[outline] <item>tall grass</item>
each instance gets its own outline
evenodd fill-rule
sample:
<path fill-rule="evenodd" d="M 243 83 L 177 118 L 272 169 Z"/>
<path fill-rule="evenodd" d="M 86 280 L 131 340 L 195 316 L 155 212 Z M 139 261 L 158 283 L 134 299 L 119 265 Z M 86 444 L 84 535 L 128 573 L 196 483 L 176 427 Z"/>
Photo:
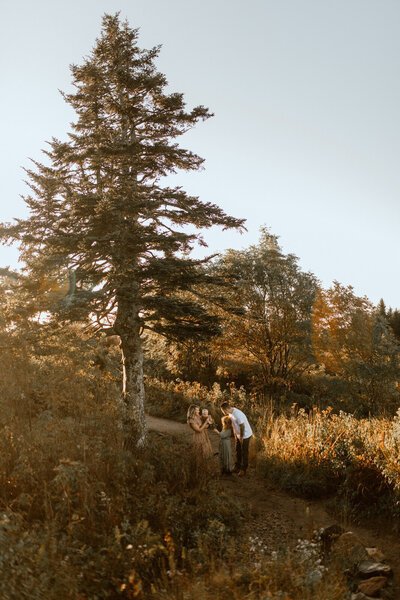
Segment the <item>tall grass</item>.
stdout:
<path fill-rule="evenodd" d="M 29 427 L 25 416 L 0 428 L 0 597 L 5 600 L 46 599 L 94 600 L 119 598 L 127 600 L 152 598 L 191 599 L 231 598 L 244 599 L 265 597 L 297 600 L 323 596 L 328 600 L 342 598 L 346 588 L 343 577 L 322 568 L 316 551 L 304 553 L 304 548 L 280 555 L 271 555 L 256 538 L 246 540 L 241 531 L 242 513 L 238 504 L 227 496 L 217 479 L 210 476 L 207 470 L 199 476 L 191 461 L 190 449 L 184 442 L 151 434 L 147 448 L 133 455 L 124 451 L 114 408 L 107 399 L 93 414 L 69 416 L 46 410 L 31 419 Z"/>
<path fill-rule="evenodd" d="M 189 447 L 182 441 L 151 434 L 146 448 L 133 454 L 124 450 L 119 422 L 120 401 L 115 377 L 107 365 L 107 357 L 97 360 L 95 346 L 88 345 L 72 331 L 55 340 L 45 340 L 40 352 L 26 344 L 17 345 L 15 330 L 13 344 L 3 350 L 1 366 L 0 433 L 0 597 L 5 600 L 57 600 L 158 599 L 257 598 L 264 596 L 278 600 L 287 597 L 297 600 L 322 596 L 329 600 L 343 597 L 345 586 L 340 576 L 322 571 L 316 555 L 306 560 L 299 552 L 271 558 L 260 545 L 246 539 L 242 533 L 243 512 L 237 501 L 227 495 L 217 478 L 194 468 Z M 180 404 L 180 412 L 186 413 L 185 402 L 199 402 L 214 407 L 228 394 L 238 403 L 243 400 L 243 392 L 233 389 L 224 393 L 216 386 L 211 394 L 202 388 L 181 383 L 172 390 L 164 385 L 165 398 Z M 164 388 L 153 381 L 154 398 Z"/>
<path fill-rule="evenodd" d="M 252 446 L 252 454 L 257 453 L 257 466 L 260 472 L 275 480 L 282 488 L 291 493 L 309 498 L 330 498 L 333 505 L 340 506 L 348 518 L 384 516 L 393 520 L 394 527 L 400 529 L 400 411 L 392 418 L 386 416 L 363 418 L 342 411 L 334 412 L 332 408 L 306 410 L 294 404 L 290 409 L 283 404 L 262 401 L 254 394 L 248 396 L 243 388 L 237 389 L 233 384 L 223 391 L 217 383 L 211 390 L 201 384 L 179 381 L 163 381 L 147 377 L 148 408 L 152 414 L 184 420 L 188 405 L 194 403 L 208 407 L 217 422 L 220 417 L 219 405 L 224 399 L 245 410 L 255 430 L 255 439 Z"/>
<path fill-rule="evenodd" d="M 303 600 L 319 597 L 334 600 L 345 597 L 346 587 L 342 575 L 321 567 L 317 549 L 304 553 L 304 546 L 281 555 L 265 551 L 261 543 L 246 539 L 241 528 L 244 513 L 238 503 L 226 494 L 218 479 L 194 468 L 189 447 L 184 442 L 151 434 L 146 448 L 133 454 L 124 450 L 119 422 L 120 404 L 116 363 L 83 338 L 78 328 L 58 330 L 53 337 L 29 338 L 26 332 L 20 338 L 17 330 L 3 333 L 2 360 L 0 366 L 0 597 L 5 600 L 50 600 L 163 599 L 259 598 Z M 315 444 L 320 434 L 316 414 L 312 421 L 300 412 L 291 419 L 275 417 L 270 411 L 258 423 L 263 446 L 258 466 L 273 461 L 284 470 L 291 461 L 311 472 L 319 463 Z M 246 410 L 255 424 L 261 413 L 255 398 L 232 386 L 223 391 L 216 384 L 211 391 L 201 385 L 182 382 L 162 382 L 147 378 L 148 405 L 163 415 L 185 417 L 188 404 L 197 403 L 208 406 L 217 421 L 220 401 L 227 399 Z M 291 444 L 289 429 L 297 423 L 299 442 L 306 431 L 311 431 L 309 449 L 301 459 L 289 451 Z M 394 482 L 396 461 L 391 463 Z M 341 438 L 333 446 L 337 452 Z M 391 454 L 390 443 L 385 452 Z"/>
<path fill-rule="evenodd" d="M 309 497 L 335 496 L 353 517 L 359 514 L 371 516 L 382 516 L 395 517 L 396 527 L 400 527 L 400 464 L 398 460 L 400 445 L 400 410 L 393 419 L 381 418 L 358 419 L 352 415 L 342 412 L 335 414 L 330 409 L 321 411 L 316 409 L 307 413 L 302 409 L 297 411 L 294 406 L 292 416 L 274 414 L 273 410 L 266 411 L 259 420 L 257 428 L 262 442 L 262 449 L 258 457 L 258 469 L 278 481 L 282 487 L 291 492 Z"/>
<path fill-rule="evenodd" d="M 196 476 L 186 446 L 175 440 L 158 439 L 157 435 L 150 436 L 148 447 L 135 455 L 124 451 L 119 428 L 113 417 L 105 412 L 93 422 L 58 417 L 33 419 L 31 429 L 15 434 L 10 426 L 0 429 L 0 576 L 0 597 L 5 598 L 85 598 L 145 597 L 162 573 L 172 569 L 172 553 L 177 570 L 184 554 L 200 555 L 198 562 L 208 567 L 212 551 L 214 559 L 223 557 L 228 550 L 231 537 L 239 524 L 239 508 L 216 488 L 217 483 L 204 472 L 202 477 Z"/>
<path fill-rule="evenodd" d="M 198 404 L 208 408 L 213 417 L 218 421 L 220 418 L 220 411 L 219 406 L 225 399 L 237 406 L 250 408 L 255 397 L 254 395 L 248 396 L 243 387 L 237 388 L 233 383 L 224 390 L 218 383 L 214 383 L 211 389 L 197 382 L 189 382 L 178 379 L 174 380 L 164 380 L 148 376 L 145 378 L 146 396 L 146 408 L 149 414 L 162 417 L 175 419 L 182 422 L 186 422 L 186 415 L 189 405 L 194 404 Z"/>

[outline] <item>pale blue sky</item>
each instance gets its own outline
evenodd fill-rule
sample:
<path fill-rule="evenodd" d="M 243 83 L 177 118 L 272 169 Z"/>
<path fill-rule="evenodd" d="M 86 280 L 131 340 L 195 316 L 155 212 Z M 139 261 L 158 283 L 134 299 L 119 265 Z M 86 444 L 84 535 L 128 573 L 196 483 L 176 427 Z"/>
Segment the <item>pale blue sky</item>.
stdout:
<path fill-rule="evenodd" d="M 247 234 L 215 231 L 205 234 L 211 251 L 245 247 L 258 241 L 259 227 L 265 224 L 279 237 L 284 250 L 298 254 L 302 267 L 315 273 L 326 287 L 335 279 L 377 302 L 382 296 L 389 306 L 400 307 L 399 259 L 400 133 L 400 3 L 396 0 L 169 0 L 35 0 L 16 0 L 2 3 L 0 34 L 2 142 L 2 176 L 0 182 L 0 220 L 26 216 L 24 205 L 18 196 L 25 191 L 21 166 L 28 166 L 28 156 L 39 160 L 46 141 L 53 136 L 64 138 L 74 115 L 57 91 L 70 88 L 69 63 L 78 63 L 89 52 L 100 29 L 102 13 L 120 11 L 133 27 L 140 27 L 140 43 L 142 47 L 164 44 L 157 65 L 166 74 L 172 90 L 184 92 L 189 105 L 206 104 L 216 116 L 186 135 L 182 142 L 206 159 L 204 172 L 178 175 L 179 183 L 203 200 L 218 203 L 231 215 L 247 218 Z M 0 247 L 0 266 L 16 263 L 15 252 Z"/>

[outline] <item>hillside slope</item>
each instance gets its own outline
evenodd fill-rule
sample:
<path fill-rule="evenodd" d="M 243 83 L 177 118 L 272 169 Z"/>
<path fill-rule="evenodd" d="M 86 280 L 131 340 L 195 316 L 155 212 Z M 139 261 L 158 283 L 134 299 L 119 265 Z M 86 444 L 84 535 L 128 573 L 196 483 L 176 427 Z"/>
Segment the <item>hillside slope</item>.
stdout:
<path fill-rule="evenodd" d="M 388 527 L 384 528 L 381 523 L 377 524 L 370 522 L 363 527 L 350 523 L 340 523 L 326 511 L 323 501 L 311 501 L 293 497 L 281 490 L 274 483 L 257 475 L 255 468 L 251 465 L 245 478 L 234 476 L 221 478 L 221 485 L 226 492 L 235 497 L 248 508 L 249 519 L 245 527 L 245 533 L 250 536 L 255 536 L 261 539 L 269 551 L 278 550 L 284 546 L 293 546 L 299 538 L 306 538 L 313 530 L 332 525 L 336 523 L 355 533 L 367 547 L 377 547 L 383 552 L 394 571 L 394 581 L 396 589 L 400 590 L 400 540 Z M 147 424 L 149 429 L 164 435 L 182 436 L 190 440 L 191 432 L 187 425 L 166 419 L 147 416 Z M 210 436 L 215 452 L 218 451 L 218 436 L 211 432 Z"/>

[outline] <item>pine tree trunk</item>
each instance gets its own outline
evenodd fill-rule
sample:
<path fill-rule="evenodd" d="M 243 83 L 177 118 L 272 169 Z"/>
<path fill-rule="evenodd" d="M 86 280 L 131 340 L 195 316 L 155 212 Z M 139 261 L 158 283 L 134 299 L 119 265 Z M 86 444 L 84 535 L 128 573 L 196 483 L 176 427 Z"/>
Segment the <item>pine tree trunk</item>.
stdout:
<path fill-rule="evenodd" d="M 143 354 L 140 333 L 140 324 L 138 315 L 138 311 L 130 307 L 129 311 L 119 305 L 116 331 L 119 335 L 121 339 L 121 344 L 123 371 L 123 391 L 124 409 L 123 421 L 124 433 L 124 445 L 127 449 L 132 450 L 145 444 L 146 438 L 146 427 L 144 405 L 145 398 L 143 372 Z"/>

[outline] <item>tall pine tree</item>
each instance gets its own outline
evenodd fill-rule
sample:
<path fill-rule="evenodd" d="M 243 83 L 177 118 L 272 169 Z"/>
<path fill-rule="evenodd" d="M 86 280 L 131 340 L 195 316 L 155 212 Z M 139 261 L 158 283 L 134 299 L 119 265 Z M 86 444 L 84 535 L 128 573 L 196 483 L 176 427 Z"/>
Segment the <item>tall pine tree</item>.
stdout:
<path fill-rule="evenodd" d="M 102 31 L 89 57 L 80 65 L 71 67 L 75 92 L 62 95 L 78 114 L 67 141 L 51 140 L 47 164 L 36 163 L 28 172 L 32 194 L 25 199 L 30 209 L 30 217 L 14 225 L 2 226 L 2 241 L 19 240 L 32 297 L 43 295 L 43 290 L 57 291 L 57 285 L 45 285 L 69 273 L 71 285 L 61 305 L 64 316 L 73 319 L 90 319 L 109 334 L 118 334 L 121 339 L 125 409 L 126 438 L 128 447 L 144 444 L 145 438 L 142 332 L 148 328 L 177 339 L 186 335 L 200 337 L 215 333 L 218 324 L 200 305 L 179 293 L 202 281 L 201 261 L 189 258 L 189 253 L 195 243 L 203 243 L 198 230 L 216 225 L 226 228 L 240 228 L 244 221 L 226 215 L 219 207 L 188 195 L 179 187 L 169 187 L 162 177 L 181 169 L 188 171 L 201 168 L 203 159 L 176 143 L 176 139 L 199 121 L 211 117 L 209 111 L 201 105 L 187 112 L 182 93 L 166 93 L 167 78 L 156 70 L 154 63 L 160 47 L 144 51 L 137 46 L 138 32 L 117 16 L 104 15 Z M 189 232 L 187 225 L 194 225 L 195 233 Z"/>

